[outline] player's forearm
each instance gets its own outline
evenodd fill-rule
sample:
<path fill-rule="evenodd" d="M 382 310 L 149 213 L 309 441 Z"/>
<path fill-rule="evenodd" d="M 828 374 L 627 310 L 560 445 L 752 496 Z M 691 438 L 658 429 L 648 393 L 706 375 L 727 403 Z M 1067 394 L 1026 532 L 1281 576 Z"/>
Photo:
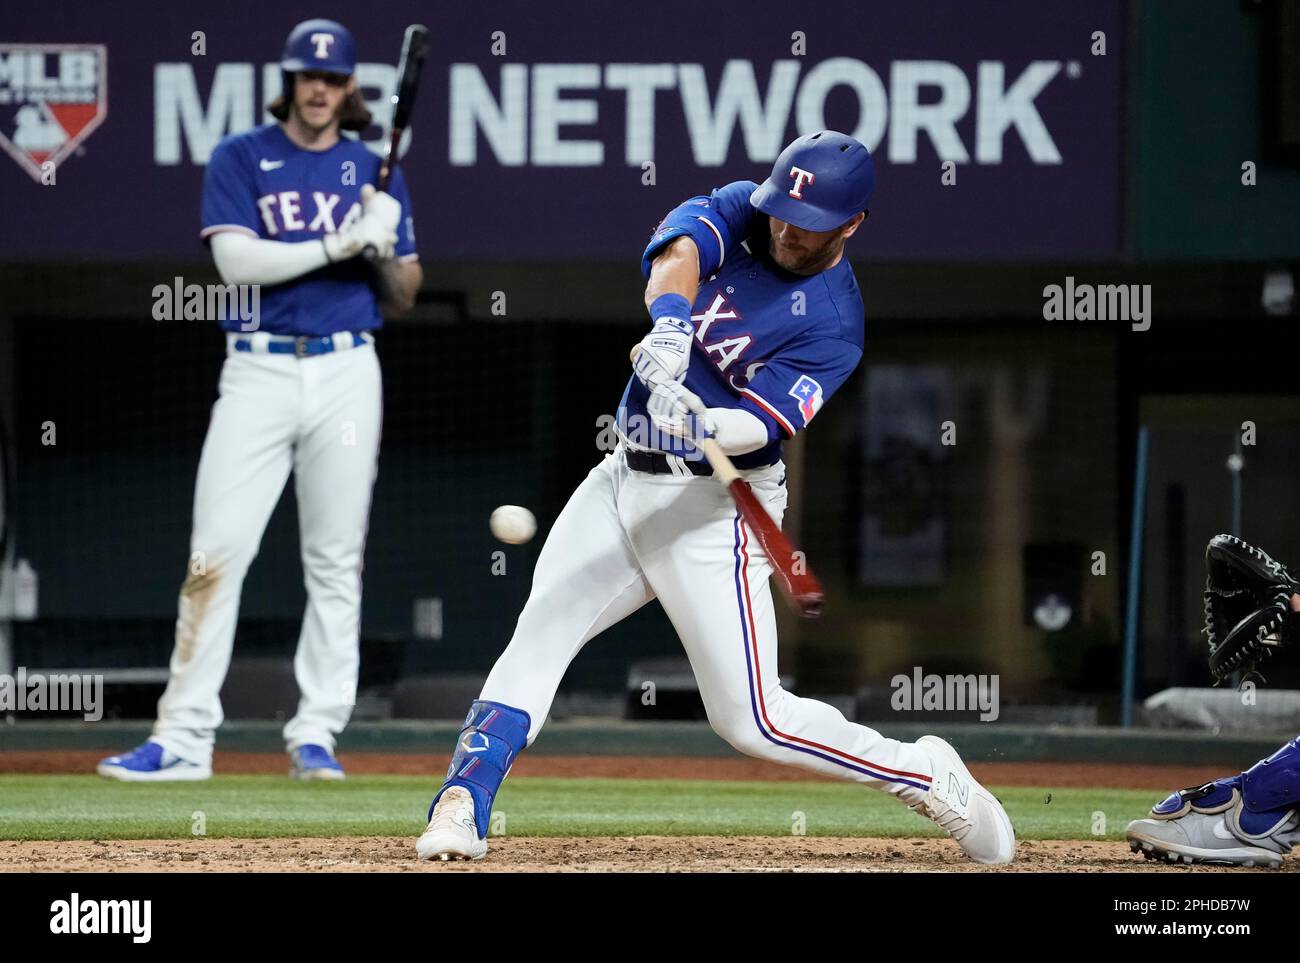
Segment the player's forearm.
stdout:
<path fill-rule="evenodd" d="M 645 305 L 649 308 L 661 295 L 674 294 L 684 297 L 688 304 L 693 304 L 698 292 L 700 280 L 699 252 L 694 241 L 691 237 L 682 236 L 671 242 L 654 260 L 645 293 Z"/>
<path fill-rule="evenodd" d="M 715 440 L 727 456 L 741 455 L 757 450 L 767 444 L 770 439 L 768 429 L 763 421 L 749 412 L 739 408 L 709 408 L 708 413 L 716 429 Z"/>
<path fill-rule="evenodd" d="M 250 237 L 240 233 L 225 231 L 212 235 L 210 245 L 217 269 L 225 284 L 279 284 L 296 278 L 325 266 L 329 261 L 324 247 L 319 240 L 290 243 Z"/>
<path fill-rule="evenodd" d="M 385 313 L 391 315 L 403 314 L 413 309 L 423 278 L 422 268 L 417 260 L 403 261 L 395 259 L 383 263 L 377 268 L 376 276 L 381 306 Z"/>

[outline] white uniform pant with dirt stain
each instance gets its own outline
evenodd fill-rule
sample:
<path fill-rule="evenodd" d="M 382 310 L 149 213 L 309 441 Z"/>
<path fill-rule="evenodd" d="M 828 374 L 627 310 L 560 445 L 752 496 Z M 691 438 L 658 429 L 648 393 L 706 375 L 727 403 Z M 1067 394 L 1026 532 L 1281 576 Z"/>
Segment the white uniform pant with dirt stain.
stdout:
<path fill-rule="evenodd" d="M 189 566 L 181 591 L 170 679 L 159 705 L 153 740 L 184 759 L 202 763 L 211 758 L 215 730 L 224 718 L 218 696 L 230 663 L 244 578 L 291 471 L 294 476 L 307 600 L 294 666 L 301 697 L 296 714 L 283 729 L 288 749 L 313 742 L 331 748 L 351 715 L 358 673 L 362 560 L 381 429 L 382 391 L 379 363 L 372 345 L 310 357 L 230 351 L 225 362 L 197 474 Z"/>
<path fill-rule="evenodd" d="M 542 728 L 565 670 L 586 642 L 657 597 L 679 635 L 692 667 L 711 726 L 735 748 L 747 754 L 911 796 L 929 787 L 932 766 L 925 751 L 851 722 L 832 706 L 794 695 L 781 687 L 777 667 L 777 642 L 769 562 L 727 492 L 713 478 L 643 473 L 629 469 L 621 448 L 605 458 L 578 487 L 556 521 L 537 562 L 532 589 L 510 643 L 487 678 L 481 697 L 529 712 L 529 744 Z M 786 505 L 785 468 L 780 464 L 743 473 L 760 500 L 779 523 Z"/>

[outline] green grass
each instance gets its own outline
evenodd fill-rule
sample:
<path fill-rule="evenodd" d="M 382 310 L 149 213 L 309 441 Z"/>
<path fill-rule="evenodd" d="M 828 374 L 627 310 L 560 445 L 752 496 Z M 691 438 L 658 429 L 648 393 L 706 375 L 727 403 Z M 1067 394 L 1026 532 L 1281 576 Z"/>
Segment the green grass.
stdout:
<path fill-rule="evenodd" d="M 435 782 L 429 778 L 361 776 L 340 784 L 301 784 L 276 775 L 219 776 L 206 783 L 143 785 L 111 782 L 94 776 L 0 775 L 0 839 L 107 839 L 188 838 L 199 812 L 209 837 L 323 837 L 339 835 L 418 836 Z M 809 836 L 938 836 L 938 829 L 885 795 L 853 784 L 663 780 L 520 778 L 505 783 L 494 812 L 505 819 L 505 832 L 513 836 L 730 835 L 790 836 L 799 812 L 804 814 L 805 830 Z M 1127 821 L 1144 815 L 1158 793 L 1124 790 L 1052 790 L 1028 788 L 997 789 L 1022 839 L 1120 839 Z M 1094 833 L 1098 811 L 1105 814 L 1104 834 Z"/>

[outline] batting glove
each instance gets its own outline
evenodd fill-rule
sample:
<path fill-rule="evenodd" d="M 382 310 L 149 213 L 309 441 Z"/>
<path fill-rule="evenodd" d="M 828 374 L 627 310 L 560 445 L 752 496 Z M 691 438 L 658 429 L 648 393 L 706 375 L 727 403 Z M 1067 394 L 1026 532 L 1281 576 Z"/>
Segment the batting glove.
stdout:
<path fill-rule="evenodd" d="M 396 233 L 401 219 L 401 204 L 396 199 L 386 192 L 377 191 L 373 185 L 367 184 L 362 186 L 361 195 L 364 215 L 374 215 L 391 231 Z"/>
<path fill-rule="evenodd" d="M 677 381 L 665 380 L 654 388 L 647 403 L 647 411 L 656 430 L 685 440 L 697 446 L 702 439 L 716 437 L 717 426 L 707 407 L 700 398 Z"/>
<path fill-rule="evenodd" d="M 382 223 L 378 215 L 364 214 L 345 230 L 325 235 L 322 239 L 328 259 L 333 262 L 349 259 L 361 253 L 368 246 L 375 248 L 377 261 L 385 261 L 393 258 L 397 239 L 395 233 Z"/>
<path fill-rule="evenodd" d="M 652 391 L 665 381 L 681 381 L 689 367 L 693 329 L 690 319 L 690 304 L 684 296 L 677 294 L 665 294 L 657 298 L 650 307 L 651 316 L 655 322 L 654 326 L 641 342 L 633 364 L 634 370 L 639 380 Z"/>

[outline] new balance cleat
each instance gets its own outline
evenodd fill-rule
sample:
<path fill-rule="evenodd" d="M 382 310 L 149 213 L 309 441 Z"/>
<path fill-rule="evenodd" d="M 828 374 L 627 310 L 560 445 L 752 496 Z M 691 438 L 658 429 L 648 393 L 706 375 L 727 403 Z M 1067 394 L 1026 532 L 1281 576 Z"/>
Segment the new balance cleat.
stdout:
<path fill-rule="evenodd" d="M 1015 838 L 1013 826 L 1000 802 L 972 776 L 953 747 L 939 737 L 927 735 L 916 741 L 931 757 L 933 770 L 930 788 L 923 796 L 914 790 L 900 796 L 913 810 L 933 820 L 957 842 L 968 857 L 979 863 L 993 865 L 1011 863 L 1015 854 Z"/>

